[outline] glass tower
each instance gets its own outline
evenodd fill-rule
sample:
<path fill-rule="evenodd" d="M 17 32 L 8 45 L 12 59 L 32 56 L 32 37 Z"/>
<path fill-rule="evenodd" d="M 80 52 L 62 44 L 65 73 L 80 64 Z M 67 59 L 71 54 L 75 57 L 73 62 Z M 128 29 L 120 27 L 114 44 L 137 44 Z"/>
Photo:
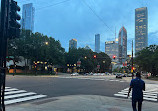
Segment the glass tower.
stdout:
<path fill-rule="evenodd" d="M 75 39 L 73 39 L 69 41 L 69 49 L 73 49 L 73 48 L 77 49 L 77 40 Z"/>
<path fill-rule="evenodd" d="M 119 46 L 119 60 L 120 64 L 125 63 L 127 56 L 127 32 L 124 26 L 120 29 L 119 34 L 119 44 L 118 42 Z"/>
<path fill-rule="evenodd" d="M 100 51 L 100 34 L 96 34 L 95 37 L 95 52 L 99 53 Z"/>
<path fill-rule="evenodd" d="M 34 32 L 34 18 L 35 8 L 34 8 L 32 3 L 28 3 L 30 4 L 25 4 L 23 5 L 22 16 L 21 25 L 22 29 L 28 30 L 32 30 L 30 31 Z"/>
<path fill-rule="evenodd" d="M 147 7 L 141 7 L 143 8 L 139 8 L 135 9 L 135 53 L 139 52 L 140 51 L 144 48 L 148 46 L 148 14 Z"/>

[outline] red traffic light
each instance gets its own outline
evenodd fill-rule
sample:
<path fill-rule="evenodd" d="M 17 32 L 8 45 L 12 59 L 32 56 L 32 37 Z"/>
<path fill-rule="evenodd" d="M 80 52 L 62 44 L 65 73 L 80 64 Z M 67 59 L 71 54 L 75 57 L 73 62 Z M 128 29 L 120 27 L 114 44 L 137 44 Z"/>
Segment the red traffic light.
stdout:
<path fill-rule="evenodd" d="M 98 56 L 95 55 L 92 57 L 96 58 Z"/>
<path fill-rule="evenodd" d="M 134 70 L 134 67 L 132 67 L 132 70 Z"/>
<path fill-rule="evenodd" d="M 113 58 L 115 61 L 116 56 L 114 54 Z"/>

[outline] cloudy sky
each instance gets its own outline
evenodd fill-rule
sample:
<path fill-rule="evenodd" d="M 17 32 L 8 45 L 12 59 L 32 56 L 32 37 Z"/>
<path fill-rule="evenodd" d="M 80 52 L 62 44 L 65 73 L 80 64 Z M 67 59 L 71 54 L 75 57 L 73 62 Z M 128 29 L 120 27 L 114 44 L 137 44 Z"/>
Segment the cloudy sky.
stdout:
<path fill-rule="evenodd" d="M 115 39 L 115 27 L 116 29 L 116 37 L 118 37 L 118 32 L 123 25 L 127 30 L 128 40 L 127 46 L 128 44 L 128 54 L 131 54 L 131 44 L 134 39 L 135 29 L 135 8 L 148 7 L 148 33 L 149 45 L 154 44 L 158 44 L 158 0 L 17 0 L 20 7 L 22 8 L 22 5 L 28 3 L 33 3 L 35 10 L 35 32 L 40 32 L 44 34 L 52 37 L 60 41 L 63 47 L 68 51 L 69 44 L 69 40 L 73 38 L 77 39 L 78 43 L 78 47 L 84 47 L 88 44 L 94 51 L 95 38 L 95 34 L 101 34 L 101 51 L 105 52 L 105 41 L 111 41 Z"/>

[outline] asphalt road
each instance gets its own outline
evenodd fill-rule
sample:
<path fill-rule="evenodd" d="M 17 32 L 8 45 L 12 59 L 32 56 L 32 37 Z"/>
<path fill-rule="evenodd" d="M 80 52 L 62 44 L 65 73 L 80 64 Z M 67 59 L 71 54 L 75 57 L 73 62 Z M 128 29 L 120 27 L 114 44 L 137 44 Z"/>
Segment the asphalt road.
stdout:
<path fill-rule="evenodd" d="M 114 94 L 125 88 L 129 87 L 129 83 L 125 82 L 109 81 L 98 81 L 92 80 L 74 79 L 66 78 L 48 77 L 42 77 L 34 76 L 30 77 L 26 76 L 7 76 L 6 81 L 6 86 L 14 88 L 17 88 L 21 90 L 25 90 L 31 92 L 35 92 L 39 94 L 43 94 L 48 96 L 49 97 L 56 97 L 70 95 L 97 95 L 114 97 Z"/>

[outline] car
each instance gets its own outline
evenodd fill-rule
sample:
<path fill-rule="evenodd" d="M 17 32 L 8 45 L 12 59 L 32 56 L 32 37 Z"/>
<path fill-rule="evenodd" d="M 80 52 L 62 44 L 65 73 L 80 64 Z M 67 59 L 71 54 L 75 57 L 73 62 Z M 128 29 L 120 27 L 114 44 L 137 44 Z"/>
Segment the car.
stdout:
<path fill-rule="evenodd" d="M 127 77 L 127 74 L 122 74 L 122 77 Z"/>
<path fill-rule="evenodd" d="M 71 76 L 78 76 L 80 74 L 76 73 L 72 73 Z"/>
<path fill-rule="evenodd" d="M 116 74 L 116 78 L 121 78 L 122 80 L 123 75 L 121 74 Z"/>
<path fill-rule="evenodd" d="M 132 76 L 131 72 L 130 74 L 127 74 L 127 77 L 132 77 Z"/>

